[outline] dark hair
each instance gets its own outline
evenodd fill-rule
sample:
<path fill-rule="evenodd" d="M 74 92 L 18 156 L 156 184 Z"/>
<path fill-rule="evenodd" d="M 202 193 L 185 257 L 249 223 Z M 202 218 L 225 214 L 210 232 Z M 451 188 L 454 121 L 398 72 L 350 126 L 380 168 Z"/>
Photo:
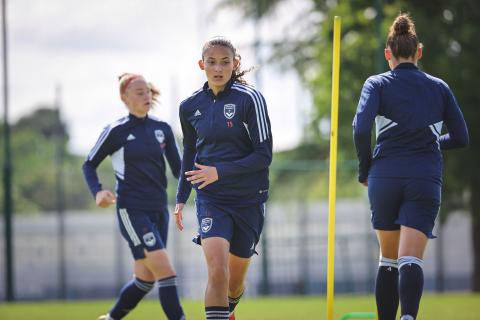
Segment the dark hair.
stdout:
<path fill-rule="evenodd" d="M 202 59 L 204 59 L 204 55 L 207 50 L 215 46 L 222 46 L 228 48 L 232 51 L 234 58 L 238 59 L 239 62 L 237 68 L 233 70 L 231 77 L 233 80 L 245 84 L 247 84 L 246 80 L 243 79 L 243 76 L 247 73 L 254 69 L 252 67 L 246 70 L 241 70 L 241 55 L 237 53 L 236 49 L 231 42 L 231 41 L 224 37 L 214 37 L 205 43 L 202 49 Z"/>
<path fill-rule="evenodd" d="M 138 74 L 128 73 L 124 73 L 119 76 L 118 77 L 120 94 L 124 94 L 129 84 L 135 80 L 140 79 L 141 79 L 145 80 L 143 76 Z M 158 102 L 157 98 L 160 96 L 160 92 L 152 83 L 148 82 L 147 81 L 147 85 L 150 90 L 151 90 L 152 96 L 152 100 L 156 102 Z"/>
<path fill-rule="evenodd" d="M 416 34 L 415 27 L 414 23 L 409 14 L 405 13 L 400 13 L 396 18 L 393 23 L 390 27 L 389 32 L 387 39 L 386 46 L 389 47 L 394 57 L 397 58 L 401 57 L 405 58 L 409 58 L 414 56 L 418 48 L 421 44 L 418 39 Z"/>

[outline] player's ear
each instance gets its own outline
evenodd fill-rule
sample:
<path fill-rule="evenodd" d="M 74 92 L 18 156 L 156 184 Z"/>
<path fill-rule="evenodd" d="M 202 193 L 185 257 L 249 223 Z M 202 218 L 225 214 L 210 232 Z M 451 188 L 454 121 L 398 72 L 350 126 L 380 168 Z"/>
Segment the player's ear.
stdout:
<path fill-rule="evenodd" d="M 202 60 L 201 58 L 198 62 L 198 64 L 201 70 L 205 70 L 205 66 L 203 58 Z"/>
<path fill-rule="evenodd" d="M 232 69 L 237 70 L 239 68 L 240 64 L 240 59 L 236 57 L 235 57 L 233 61 L 233 66 L 234 68 Z"/>
<path fill-rule="evenodd" d="M 391 52 L 389 48 L 385 48 L 384 50 L 384 54 L 386 61 L 389 61 L 391 58 Z"/>
<path fill-rule="evenodd" d="M 127 98 L 125 93 L 122 93 L 121 96 L 122 103 L 123 101 L 126 105 L 126 102 Z"/>
<path fill-rule="evenodd" d="M 417 49 L 417 60 L 420 60 L 422 58 L 423 54 L 423 46 L 421 45 L 419 45 Z"/>

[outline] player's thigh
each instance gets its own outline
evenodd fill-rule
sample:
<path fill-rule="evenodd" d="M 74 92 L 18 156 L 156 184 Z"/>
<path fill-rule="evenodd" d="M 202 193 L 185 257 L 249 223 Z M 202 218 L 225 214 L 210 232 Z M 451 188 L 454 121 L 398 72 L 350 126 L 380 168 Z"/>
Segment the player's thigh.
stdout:
<path fill-rule="evenodd" d="M 408 184 L 404 187 L 404 200 L 401 207 L 399 215 L 398 223 L 404 226 L 420 231 L 428 238 L 435 238 L 432 232 L 434 227 L 436 218 L 440 207 L 441 199 L 441 184 L 437 182 L 424 179 L 410 179 Z"/>
<path fill-rule="evenodd" d="M 404 179 L 386 178 L 369 178 L 368 185 L 368 193 L 371 209 L 371 219 L 372 225 L 375 230 L 381 230 L 390 231 L 399 230 L 400 228 L 397 222 L 399 212 L 402 202 L 403 197 L 402 190 Z"/>
<path fill-rule="evenodd" d="M 221 237 L 209 237 L 202 240 L 202 246 L 207 264 L 207 267 L 209 271 L 209 274 L 221 273 L 228 276 L 229 247 L 230 247 L 229 242 L 225 239 Z"/>

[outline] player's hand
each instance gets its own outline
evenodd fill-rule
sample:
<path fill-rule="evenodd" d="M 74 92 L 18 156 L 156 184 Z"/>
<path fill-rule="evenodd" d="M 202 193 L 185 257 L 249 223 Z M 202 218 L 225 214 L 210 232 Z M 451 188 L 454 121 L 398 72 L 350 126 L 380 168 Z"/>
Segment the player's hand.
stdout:
<path fill-rule="evenodd" d="M 362 185 L 366 187 L 368 187 L 368 180 L 363 181 L 365 182 L 361 182 Z"/>
<path fill-rule="evenodd" d="M 108 190 L 102 190 L 96 193 L 96 205 L 102 208 L 106 208 L 115 203 L 116 201 L 115 194 Z"/>
<path fill-rule="evenodd" d="M 185 204 L 183 203 L 177 203 L 175 207 L 175 209 L 174 213 L 176 225 L 178 230 L 182 231 L 184 227 L 183 222 L 183 209 Z"/>
<path fill-rule="evenodd" d="M 188 176 L 186 180 L 191 182 L 191 184 L 196 184 L 201 183 L 198 189 L 201 189 L 206 186 L 218 180 L 218 175 L 216 167 L 202 165 L 195 163 L 195 166 L 199 169 L 185 172 L 185 174 Z"/>

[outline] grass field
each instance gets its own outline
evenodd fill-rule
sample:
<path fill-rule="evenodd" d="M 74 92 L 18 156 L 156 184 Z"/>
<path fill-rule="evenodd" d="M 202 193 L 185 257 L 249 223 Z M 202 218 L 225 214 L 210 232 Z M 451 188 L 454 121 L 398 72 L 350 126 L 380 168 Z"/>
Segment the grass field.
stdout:
<path fill-rule="evenodd" d="M 318 297 L 259 298 L 245 298 L 240 304 L 236 312 L 237 320 L 279 320 L 326 319 L 326 300 L 324 296 Z M 52 302 L 0 304 L 0 320 L 95 320 L 97 316 L 105 312 L 111 305 L 113 301 L 84 301 Z M 467 320 L 480 319 L 480 295 L 466 294 L 453 294 L 437 295 L 425 294 L 422 300 L 421 309 L 417 319 L 428 320 L 432 319 L 439 320 L 444 319 Z M 343 314 L 354 311 L 375 311 L 374 298 L 371 296 L 336 296 L 334 308 L 335 312 L 335 319 L 339 319 Z M 125 319 L 134 320 L 166 319 L 161 310 L 159 303 L 155 300 L 145 300 Z M 183 303 L 188 320 L 204 319 L 202 302 L 189 300 Z"/>

